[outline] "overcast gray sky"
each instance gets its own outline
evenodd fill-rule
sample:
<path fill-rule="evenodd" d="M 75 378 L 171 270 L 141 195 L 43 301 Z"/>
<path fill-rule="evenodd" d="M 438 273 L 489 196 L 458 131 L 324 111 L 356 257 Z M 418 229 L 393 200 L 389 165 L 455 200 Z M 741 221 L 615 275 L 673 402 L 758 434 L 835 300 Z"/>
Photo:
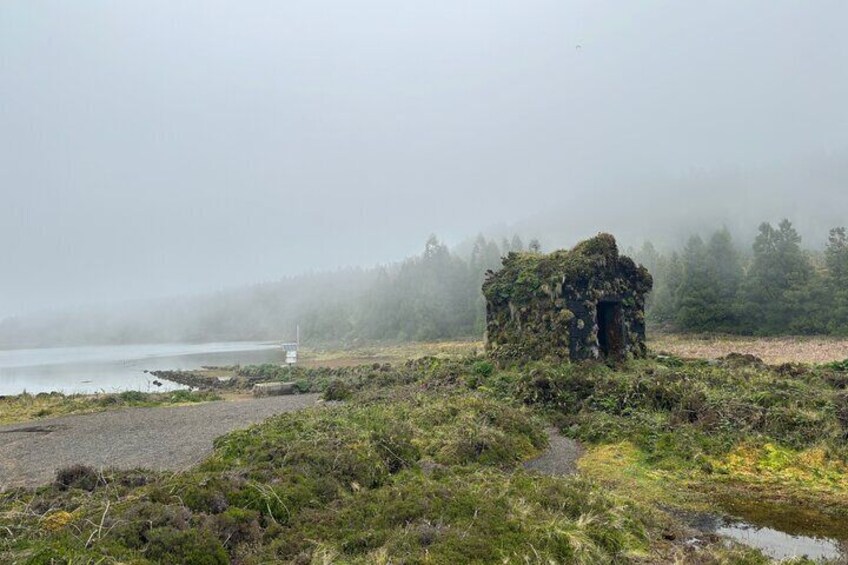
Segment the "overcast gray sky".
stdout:
<path fill-rule="evenodd" d="M 202 292 L 314 269 L 398 259 L 419 249 L 431 231 L 454 243 L 492 224 L 519 222 L 572 204 L 576 196 L 605 186 L 636 199 L 640 180 L 775 167 L 812 158 L 844 163 L 848 141 L 848 3 L 841 0 L 671 2 L 390 0 L 227 2 L 6 0 L 0 6 L 0 316 L 91 302 Z M 798 188 L 804 199 L 824 199 L 827 194 L 815 185 Z M 597 215 L 591 206 L 578 213 Z"/>

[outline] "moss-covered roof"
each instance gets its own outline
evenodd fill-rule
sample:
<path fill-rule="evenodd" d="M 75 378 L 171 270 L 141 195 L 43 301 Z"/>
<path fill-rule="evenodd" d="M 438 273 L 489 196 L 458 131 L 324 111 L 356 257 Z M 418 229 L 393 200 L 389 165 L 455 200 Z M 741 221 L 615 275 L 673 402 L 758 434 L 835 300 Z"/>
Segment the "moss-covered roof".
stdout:
<path fill-rule="evenodd" d="M 642 292 L 648 292 L 652 284 L 651 276 L 644 267 L 638 266 L 628 257 L 619 255 L 615 239 L 611 234 L 602 233 L 577 244 L 572 250 L 560 250 L 547 254 L 524 252 L 519 253 L 511 252 L 503 260 L 503 268 L 495 273 L 488 273 L 482 290 L 488 300 L 495 303 L 511 302 L 526 302 L 539 294 L 547 294 L 560 283 L 578 286 L 590 286 L 593 280 L 619 276 L 627 278 Z"/>

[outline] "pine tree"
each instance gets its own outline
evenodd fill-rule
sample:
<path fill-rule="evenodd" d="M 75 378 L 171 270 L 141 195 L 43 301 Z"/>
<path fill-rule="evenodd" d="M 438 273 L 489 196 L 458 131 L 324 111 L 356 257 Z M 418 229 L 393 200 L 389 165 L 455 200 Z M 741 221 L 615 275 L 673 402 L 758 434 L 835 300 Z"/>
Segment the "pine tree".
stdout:
<path fill-rule="evenodd" d="M 676 320 L 682 329 L 697 331 L 705 331 L 714 329 L 717 315 L 716 309 L 718 302 L 718 282 L 710 263 L 707 247 L 699 236 L 692 236 L 683 251 L 682 261 L 683 265 L 683 274 L 678 294 L 679 304 Z"/>
<path fill-rule="evenodd" d="M 663 324 L 672 323 L 676 318 L 679 307 L 679 292 L 683 277 L 683 263 L 677 252 L 673 252 L 668 258 L 661 257 L 657 262 L 654 278 L 655 282 L 651 300 L 652 307 L 648 314 L 653 321 Z"/>
<path fill-rule="evenodd" d="M 845 227 L 838 227 L 830 230 L 825 255 L 828 277 L 826 285 L 831 304 L 828 314 L 828 329 L 832 332 L 842 334 L 848 334 L 848 234 Z"/>
<path fill-rule="evenodd" d="M 645 241 L 639 251 L 632 252 L 631 255 L 636 262 L 646 268 L 653 277 L 654 281 L 654 289 L 646 298 L 646 315 L 651 316 L 654 309 L 657 293 L 657 289 L 662 283 L 665 274 L 662 269 L 662 257 L 650 241 Z"/>
<path fill-rule="evenodd" d="M 825 255 L 828 271 L 832 278 L 840 284 L 844 285 L 848 284 L 848 234 L 845 227 L 838 227 L 830 230 Z"/>
<path fill-rule="evenodd" d="M 640 249 L 633 254 L 633 258 L 640 264 L 644 266 L 649 272 L 653 274 L 659 271 L 660 265 L 661 257 L 652 242 L 648 241 L 645 241 Z"/>
<path fill-rule="evenodd" d="M 731 331 L 736 325 L 735 307 L 739 288 L 744 274 L 739 254 L 733 244 L 732 237 L 727 229 L 723 228 L 712 235 L 707 247 L 707 259 L 709 263 L 708 267 L 711 272 L 711 280 L 715 287 L 715 303 L 713 307 L 713 321 L 711 331 Z"/>
<path fill-rule="evenodd" d="M 808 284 L 813 274 L 812 267 L 800 247 L 801 239 L 789 220 L 783 219 L 776 229 L 768 223 L 762 223 L 753 246 L 754 258 L 744 282 L 743 303 L 741 309 L 745 315 L 744 327 L 757 333 L 777 333 L 786 330 L 791 324 L 797 312 L 798 298 L 798 291 Z"/>

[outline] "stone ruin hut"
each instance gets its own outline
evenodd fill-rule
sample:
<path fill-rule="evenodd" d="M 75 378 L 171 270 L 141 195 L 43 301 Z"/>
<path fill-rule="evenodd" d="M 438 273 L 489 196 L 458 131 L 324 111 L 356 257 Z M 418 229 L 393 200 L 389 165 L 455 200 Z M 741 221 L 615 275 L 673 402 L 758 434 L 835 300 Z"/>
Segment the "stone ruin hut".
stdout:
<path fill-rule="evenodd" d="M 599 359 L 621 359 L 644 356 L 646 352 L 644 307 L 646 294 L 652 289 L 652 277 L 645 268 L 637 265 L 628 257 L 619 255 L 616 241 L 612 235 L 602 233 L 577 245 L 571 250 L 560 250 L 549 254 L 527 253 L 511 253 L 503 259 L 503 268 L 496 272 L 488 271 L 483 285 L 487 312 L 486 349 L 495 359 L 506 361 L 522 361 L 540 359 L 570 360 Z"/>

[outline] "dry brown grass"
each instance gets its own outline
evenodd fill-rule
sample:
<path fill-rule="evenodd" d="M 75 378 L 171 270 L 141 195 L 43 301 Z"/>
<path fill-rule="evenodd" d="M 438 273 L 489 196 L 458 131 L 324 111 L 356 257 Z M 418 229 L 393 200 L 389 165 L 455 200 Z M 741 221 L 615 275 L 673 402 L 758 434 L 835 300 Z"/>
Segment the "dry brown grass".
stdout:
<path fill-rule="evenodd" d="M 445 357 L 457 357 L 483 352 L 483 341 L 460 340 L 459 341 L 419 342 L 400 344 L 363 346 L 340 349 L 324 349 L 302 348 L 298 364 L 304 367 L 343 367 L 374 363 L 397 363 L 426 356 Z"/>
<path fill-rule="evenodd" d="M 54 416 L 69 414 L 80 414 L 101 411 L 105 409 L 96 402 L 96 396 L 87 397 L 82 395 L 66 396 L 58 394 L 48 395 L 40 395 L 22 394 L 0 398 L 0 425 L 27 421 Z"/>
<path fill-rule="evenodd" d="M 734 352 L 754 355 L 769 364 L 778 364 L 794 362 L 801 363 L 823 363 L 848 359 L 848 338 L 821 336 L 752 337 L 720 335 L 698 335 L 661 334 L 650 336 L 648 342 L 650 348 L 656 352 L 664 352 L 687 358 L 718 358 Z"/>
<path fill-rule="evenodd" d="M 86 395 L 82 394 L 66 395 L 59 393 L 31 395 L 27 393 L 11 396 L 0 397 L 0 425 L 24 422 L 73 414 L 87 414 L 128 407 L 144 407 L 166 405 L 179 405 L 220 399 L 217 395 L 212 393 L 181 391 L 169 393 L 138 393 L 131 391 L 124 393 L 113 393 Z"/>
<path fill-rule="evenodd" d="M 664 352 L 687 358 L 719 358 L 731 353 L 753 354 L 769 364 L 778 364 L 791 362 L 808 363 L 822 363 L 848 359 L 848 338 L 821 336 L 752 337 L 724 335 L 676 334 L 650 334 L 648 341 L 649 347 L 655 352 Z M 316 367 L 320 366 L 341 367 L 373 363 L 396 363 L 424 356 L 454 357 L 483 352 L 483 341 L 441 341 L 443 342 L 364 346 L 341 349 L 307 349 L 303 351 L 299 364 L 306 367 Z"/>

